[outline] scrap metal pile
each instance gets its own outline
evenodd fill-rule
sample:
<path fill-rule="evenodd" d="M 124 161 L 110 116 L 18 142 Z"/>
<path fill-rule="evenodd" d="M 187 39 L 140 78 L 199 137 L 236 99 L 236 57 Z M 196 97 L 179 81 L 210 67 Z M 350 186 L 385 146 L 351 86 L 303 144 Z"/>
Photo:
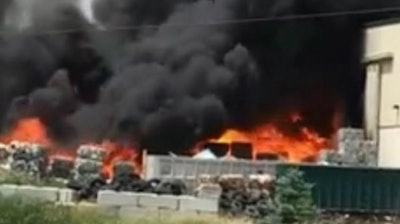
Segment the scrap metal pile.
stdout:
<path fill-rule="evenodd" d="M 364 136 L 364 130 L 361 129 L 343 128 L 338 131 L 338 150 L 328 150 L 323 152 L 321 156 L 321 162 L 327 164 L 333 165 L 356 166 L 377 166 L 377 155 L 378 151 L 376 142 L 372 141 L 366 140 Z"/>
<path fill-rule="evenodd" d="M 175 180 L 167 181 L 163 181 L 155 179 L 147 181 L 142 180 L 140 176 L 136 174 L 131 163 L 127 162 L 117 162 L 113 165 L 112 170 L 113 175 L 109 178 L 104 175 L 103 170 L 103 162 L 107 155 L 107 151 L 98 146 L 90 145 L 83 145 L 78 148 L 75 159 L 59 156 L 50 157 L 47 153 L 47 150 L 39 145 L 35 144 L 19 142 L 13 142 L 8 145 L 0 145 L 0 153 L 2 164 L 2 168 L 13 172 L 26 174 L 30 176 L 37 176 L 38 178 L 49 177 L 55 178 L 66 184 L 68 188 L 74 189 L 78 200 L 92 200 L 96 198 L 99 190 L 105 189 L 119 191 L 146 192 L 161 194 L 170 194 L 179 195 L 185 193 L 186 187 L 183 182 Z"/>

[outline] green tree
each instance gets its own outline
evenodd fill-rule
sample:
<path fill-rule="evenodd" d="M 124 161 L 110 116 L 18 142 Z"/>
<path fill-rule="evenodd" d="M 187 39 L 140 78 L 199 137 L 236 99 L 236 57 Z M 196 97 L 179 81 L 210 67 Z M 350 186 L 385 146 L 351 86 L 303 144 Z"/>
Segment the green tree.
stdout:
<path fill-rule="evenodd" d="M 317 215 L 317 210 L 313 202 L 312 195 L 312 185 L 305 182 L 302 172 L 296 169 L 289 169 L 285 175 L 277 179 L 274 197 L 273 196 L 274 213 L 270 213 L 260 222 L 263 224 L 309 224 L 315 222 Z"/>

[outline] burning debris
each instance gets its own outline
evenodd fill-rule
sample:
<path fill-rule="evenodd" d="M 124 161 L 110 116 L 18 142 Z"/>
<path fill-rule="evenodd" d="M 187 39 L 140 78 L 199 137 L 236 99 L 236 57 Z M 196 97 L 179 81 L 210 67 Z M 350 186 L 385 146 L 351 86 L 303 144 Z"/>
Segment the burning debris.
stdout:
<path fill-rule="evenodd" d="M 134 160 L 122 160 L 123 157 L 115 157 L 115 151 L 107 151 L 107 148 L 98 145 L 90 144 L 82 145 L 78 147 L 75 158 L 68 157 L 64 157 L 60 155 L 51 155 L 46 152 L 50 151 L 38 144 L 14 141 L 7 145 L 2 145 L 1 151 L 5 153 L 2 161 L 4 164 L 3 168 L 7 169 L 11 172 L 22 173 L 31 177 L 43 178 L 50 177 L 59 178 L 60 183 L 65 183 L 67 187 L 76 191 L 76 196 L 78 200 L 95 200 L 98 192 L 103 189 L 118 191 L 143 192 L 162 194 L 167 194 L 180 195 L 186 192 L 186 186 L 182 181 L 176 180 L 159 180 L 155 179 L 147 181 L 143 180 L 137 173 L 137 166 L 134 165 Z M 110 165 L 112 170 L 107 169 Z M 114 159 L 109 159 L 111 155 Z"/>
<path fill-rule="evenodd" d="M 72 0 L 46 1 L 42 0 L 22 1 L 12 0 L 0 7 L 0 29 L 13 32 L 17 35 L 0 35 L 0 121 L 3 131 L 0 140 L 0 158 L 6 159 L 10 169 L 39 176 L 43 174 L 70 179 L 69 186 L 78 190 L 83 198 L 95 197 L 98 190 L 104 187 L 118 190 L 183 193 L 183 183 L 157 180 L 143 181 L 138 175 L 140 149 L 147 148 L 151 153 L 165 154 L 171 151 L 176 154 L 186 154 L 195 145 L 206 143 L 222 143 L 229 146 L 216 157 L 256 159 L 276 157 L 295 162 L 316 161 L 321 149 L 333 147 L 330 140 L 343 122 L 360 126 L 360 97 L 363 85 L 360 65 L 362 36 L 360 32 L 365 22 L 393 16 L 399 13 L 364 14 L 347 16 L 263 22 L 258 19 L 290 15 L 302 15 L 400 6 L 400 1 L 342 0 L 321 4 L 317 1 L 265 0 L 242 1 L 238 0 L 203 1 L 133 0 L 93 0 L 92 9 L 93 18 L 87 19 Z M 346 145 L 346 157 L 356 162 L 352 142 Z M 234 199 L 233 210 L 242 209 L 248 201 Z M 8 147 L 13 140 L 30 143 L 24 146 Z M 136 27 L 131 30 L 115 30 L 116 27 Z M 237 193 L 224 193 L 230 201 Z M 230 23 L 225 21 L 249 21 L 245 23 Z M 88 32 L 99 27 L 103 32 Z M 363 157 L 362 164 L 372 159 Z"/>
<path fill-rule="evenodd" d="M 37 119 L 22 119 L 15 128 L 10 131 L 9 135 L 3 138 L 6 143 L 10 139 L 17 139 L 30 140 L 38 143 L 34 143 L 19 141 L 11 141 L 7 144 L 3 144 L 1 148 L 4 155 L 3 162 L 8 166 L 4 166 L 13 172 L 22 172 L 28 175 L 34 175 L 61 178 L 66 183 L 68 187 L 76 191 L 78 199 L 82 199 L 91 200 L 97 198 L 97 192 L 102 189 L 108 189 L 118 191 L 148 192 L 162 194 L 183 194 L 186 190 L 186 185 L 179 181 L 167 181 L 155 180 L 145 181 L 138 175 L 140 171 L 140 166 L 137 159 L 138 154 L 134 148 L 104 140 L 101 144 L 83 144 L 78 146 L 76 150 L 60 150 L 55 143 L 49 140 L 46 129 L 42 123 Z"/>
<path fill-rule="evenodd" d="M 104 161 L 106 156 L 106 152 L 103 148 L 90 145 L 83 145 L 78 148 L 77 152 L 77 156 L 75 160 L 74 174 L 73 178 L 78 180 L 83 179 L 90 178 L 88 179 L 97 178 L 101 173 Z"/>
<path fill-rule="evenodd" d="M 197 145 L 195 151 L 198 151 L 198 148 L 208 144 L 224 144 L 226 145 L 225 149 L 220 150 L 215 154 L 220 154 L 226 156 L 232 155 L 238 158 L 251 159 L 256 160 L 267 154 L 276 156 L 292 162 L 301 162 L 310 160 L 317 161 L 320 151 L 329 145 L 328 139 L 321 137 L 315 132 L 305 127 L 301 127 L 301 123 L 302 118 L 298 113 L 289 118 L 292 125 L 300 125 L 299 134 L 294 136 L 287 136 L 281 132 L 274 125 L 270 124 L 264 125 L 249 131 L 241 131 L 233 129 L 229 129 L 222 134 L 218 139 L 210 139 Z M 243 147 L 236 147 L 241 145 Z"/>
<path fill-rule="evenodd" d="M 91 145 L 81 145 L 77 151 L 77 156 L 74 162 L 74 167 L 72 171 L 72 177 L 70 178 L 67 186 L 73 189 L 78 191 L 78 197 L 82 199 L 91 199 L 96 198 L 98 192 L 106 183 L 106 179 L 101 176 L 102 172 L 103 164 L 106 156 L 106 152 L 103 148 Z"/>
<path fill-rule="evenodd" d="M 62 147 L 106 140 L 134 143 L 157 154 L 165 154 L 170 150 L 177 154 L 184 153 L 196 143 L 213 139 L 220 142 L 232 135 L 254 145 L 250 158 L 273 152 L 293 160 L 302 160 L 315 157 L 320 148 L 320 138 L 329 139 L 336 130 L 333 121 L 339 111 L 343 122 L 360 125 L 359 100 L 362 89 L 360 62 L 363 23 L 373 20 L 393 16 L 393 13 L 374 15 L 356 15 L 349 17 L 332 17 L 271 22 L 249 22 L 255 19 L 298 14 L 323 13 L 398 6 L 400 2 L 393 0 L 382 2 L 357 0 L 325 3 L 288 1 L 274 0 L 268 3 L 262 0 L 247 1 L 237 0 L 205 1 L 128 1 L 94 0 L 90 12 L 83 12 L 74 1 L 48 2 L 44 0 L 21 1 L 11 0 L 0 9 L 0 28 L 17 34 L 12 36 L 1 35 L 0 48 L 0 88 L 2 92 L 0 116 L 4 134 L 26 117 L 36 117 L 46 125 L 48 137 Z M 295 111 L 302 115 L 302 127 L 283 121 Z M 115 30 L 115 27 L 137 27 L 131 30 Z M 225 21 L 249 21 L 244 23 L 230 23 Z M 97 28 L 105 32 L 87 32 Z M 38 35 L 18 35 L 32 32 Z M 64 30 L 72 32 L 43 32 Z M 93 15 L 90 19 L 84 16 Z"/>

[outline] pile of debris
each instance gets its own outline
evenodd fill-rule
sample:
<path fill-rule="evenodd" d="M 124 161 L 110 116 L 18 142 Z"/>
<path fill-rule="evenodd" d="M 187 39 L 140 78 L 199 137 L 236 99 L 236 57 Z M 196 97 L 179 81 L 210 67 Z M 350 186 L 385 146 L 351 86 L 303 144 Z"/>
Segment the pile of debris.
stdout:
<path fill-rule="evenodd" d="M 65 157 L 49 156 L 49 150 L 38 144 L 14 141 L 7 145 L 0 145 L 0 159 L 2 164 L 2 168 L 14 172 L 26 174 L 30 176 L 50 177 L 79 180 L 97 178 L 101 170 L 103 160 L 106 152 L 100 148 L 93 148 L 96 146 L 88 146 L 84 145 L 79 148 L 77 152 L 77 156 L 75 160 Z"/>
<path fill-rule="evenodd" d="M 144 192 L 160 194 L 181 195 L 186 193 L 187 191 L 186 185 L 182 181 L 178 180 L 162 180 L 158 179 L 144 180 L 140 178 L 140 176 L 134 173 L 134 168 L 131 163 L 121 162 L 114 165 L 113 170 L 114 175 L 110 183 L 106 187 L 106 189 L 116 191 L 139 192 Z"/>
<path fill-rule="evenodd" d="M 72 178 L 73 176 L 73 172 L 71 172 L 74 168 L 75 165 L 74 160 L 68 157 L 57 156 L 53 156 L 49 162 L 48 171 L 47 173 L 49 177 L 63 180 L 67 180 Z"/>
<path fill-rule="evenodd" d="M 66 186 L 77 191 L 77 195 L 79 199 L 95 200 L 97 196 L 97 192 L 106 184 L 106 179 L 102 176 L 102 172 L 103 162 L 106 156 L 106 151 L 102 148 L 97 146 L 89 145 L 81 145 L 78 149 L 76 159 L 75 159 L 73 168 L 71 171 L 71 176 Z"/>
<path fill-rule="evenodd" d="M 132 165 L 128 163 L 121 162 L 114 165 L 113 168 L 113 175 L 112 179 L 108 180 L 102 175 L 92 175 L 91 178 L 75 179 L 71 180 L 68 184 L 68 187 L 77 191 L 76 196 L 78 201 L 82 200 L 95 201 L 100 190 L 110 190 L 120 192 L 140 192 L 175 195 L 183 195 L 186 191 L 186 185 L 182 181 L 176 180 L 165 180 L 153 179 L 148 181 L 141 179 L 139 175 L 135 174 Z"/>
<path fill-rule="evenodd" d="M 131 162 L 119 162 L 113 165 L 112 176 L 110 179 L 102 173 L 103 163 L 107 155 L 105 150 L 99 147 L 90 145 L 82 145 L 77 152 L 77 157 L 74 163 L 74 168 L 72 172 L 72 176 L 67 185 L 70 188 L 76 190 L 78 200 L 95 200 L 97 197 L 97 193 L 101 190 L 108 190 L 130 192 L 143 192 L 163 194 L 172 194 L 179 195 L 184 193 L 186 187 L 182 182 L 176 181 L 170 181 L 152 180 L 146 181 L 141 179 L 139 175 L 135 173 L 135 170 Z"/>
<path fill-rule="evenodd" d="M 327 150 L 323 152 L 320 159 L 322 164 L 334 165 L 353 166 L 377 166 L 377 160 L 378 154 L 377 146 L 376 142 L 372 141 L 366 140 L 364 136 L 364 130 L 360 129 L 346 128 L 341 128 L 338 133 L 338 150 Z"/>
<path fill-rule="evenodd" d="M 14 141 L 7 145 L 1 145 L 0 149 L 1 153 L 0 152 L 1 157 L 0 158 L 3 162 L 2 168 L 14 171 L 15 172 L 25 173 L 31 176 L 38 177 L 43 177 L 45 174 L 47 169 L 48 159 L 47 150 L 43 147 L 41 145 Z"/>
<path fill-rule="evenodd" d="M 254 219 L 258 219 L 267 215 L 272 207 L 272 199 L 274 180 L 271 175 L 263 174 L 256 175 L 251 175 L 247 178 L 241 175 L 225 175 L 218 177 L 213 177 L 203 178 L 202 182 L 196 192 L 198 197 L 214 197 L 218 195 L 219 199 L 219 210 L 221 214 L 236 217 L 248 217 Z"/>
<path fill-rule="evenodd" d="M 187 191 L 186 186 L 182 181 L 174 180 L 163 181 L 156 179 L 147 181 L 143 180 L 134 172 L 135 170 L 131 163 L 127 162 L 122 162 L 114 164 L 111 178 L 106 177 L 103 173 L 103 164 L 107 156 L 107 151 L 99 146 L 91 145 L 81 145 L 77 150 L 75 159 L 60 156 L 58 157 L 53 156 L 49 157 L 46 149 L 39 145 L 35 144 L 15 141 L 8 145 L 0 145 L 0 159 L 3 166 L 1 167 L 15 173 L 23 173 L 30 177 L 45 178 L 50 177 L 59 180 L 60 183 L 64 183 L 69 188 L 75 190 L 77 199 L 80 200 L 95 200 L 99 191 L 104 189 L 118 191 L 143 192 L 179 195 L 183 194 Z"/>

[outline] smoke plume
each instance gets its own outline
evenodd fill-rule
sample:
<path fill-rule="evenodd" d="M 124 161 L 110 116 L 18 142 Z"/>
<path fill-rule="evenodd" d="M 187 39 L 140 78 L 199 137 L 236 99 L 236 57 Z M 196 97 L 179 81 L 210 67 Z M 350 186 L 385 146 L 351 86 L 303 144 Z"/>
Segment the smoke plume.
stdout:
<path fill-rule="evenodd" d="M 188 1 L 150 0 L 93 0 L 92 7 L 95 23 L 90 23 L 74 1 L 35 0 L 31 1 L 10 0 L 0 3 L 0 16 L 3 32 L 0 38 L 0 113 L 5 131 L 21 117 L 37 116 L 46 124 L 52 137 L 57 141 L 67 144 L 106 139 L 124 142 L 134 142 L 153 151 L 163 152 L 185 150 L 199 140 L 217 136 L 227 127 L 247 129 L 267 120 L 277 120 L 295 111 L 302 113 L 308 126 L 328 137 L 334 131 L 331 122 L 339 105 L 344 105 L 346 112 L 346 123 L 350 125 L 360 125 L 360 100 L 363 84 L 361 61 L 362 49 L 362 27 L 367 22 L 399 15 L 395 13 L 365 14 L 303 19 L 264 21 L 245 23 L 234 22 L 248 19 L 281 17 L 288 15 L 326 13 L 400 6 L 400 0 L 375 1 L 369 0 L 344 0 L 324 2 L 312 0 L 305 1 L 285 0 L 192 0 Z"/>

